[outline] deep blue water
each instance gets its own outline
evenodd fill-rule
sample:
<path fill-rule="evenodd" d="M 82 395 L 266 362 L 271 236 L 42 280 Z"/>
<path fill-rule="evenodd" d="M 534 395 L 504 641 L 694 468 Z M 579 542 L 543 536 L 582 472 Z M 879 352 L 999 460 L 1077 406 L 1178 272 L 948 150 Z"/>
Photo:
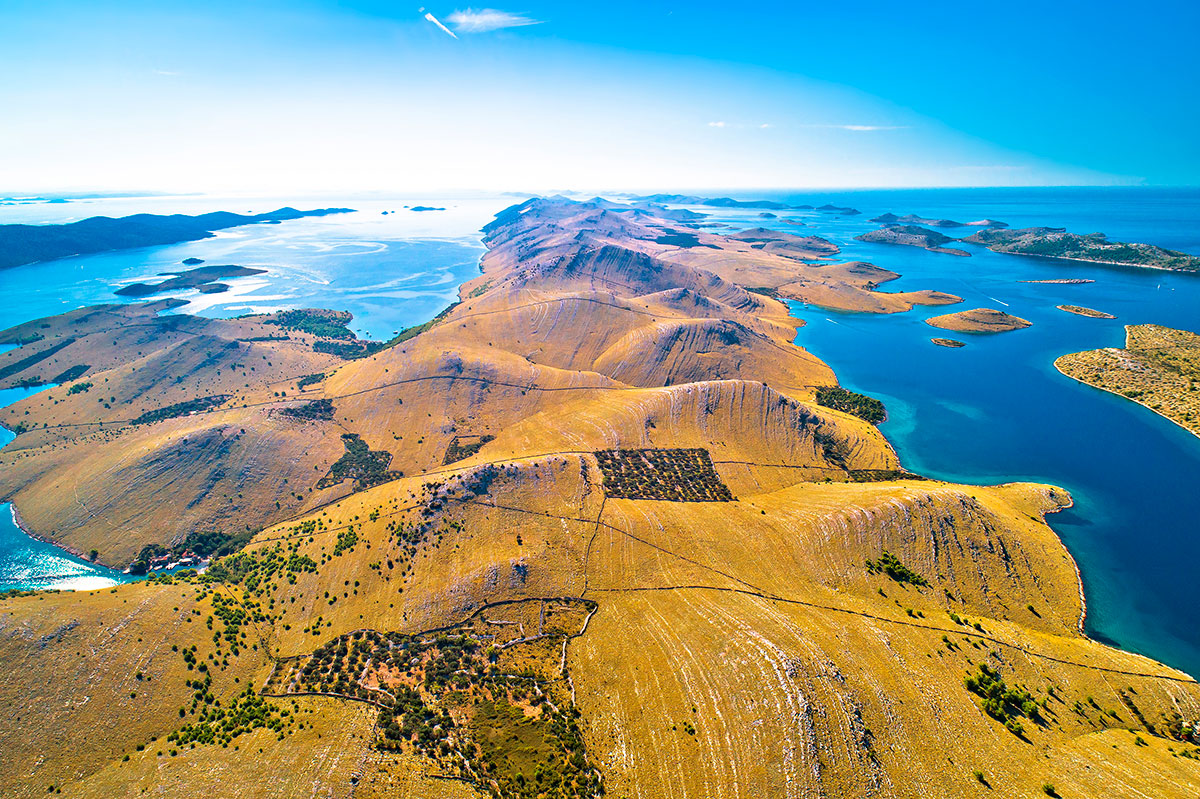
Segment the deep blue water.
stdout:
<path fill-rule="evenodd" d="M 853 236 L 878 226 L 866 220 L 885 212 L 969 221 L 989 217 L 1020 226 L 1064 226 L 1074 232 L 1106 232 L 1112 239 L 1148 242 L 1200 255 L 1200 191 L 1133 189 L 1007 189 L 850 192 L 789 196 L 794 203 L 849 205 L 864 212 L 858 217 L 829 218 L 824 214 L 780 212 L 779 220 L 762 219 L 754 212 L 721 213 L 726 221 L 825 236 L 842 246 L 845 259 L 866 260 L 904 275 L 881 290 L 941 289 L 964 297 L 964 304 L 885 316 L 838 313 L 793 303 L 794 313 L 808 322 L 795 340 L 831 365 L 845 386 L 883 399 L 890 413 L 882 428 L 909 469 L 940 479 L 982 484 L 1024 479 L 1052 483 L 1071 490 L 1077 505 L 1048 519 L 1080 565 L 1088 607 L 1088 634 L 1200 675 L 1200 627 L 1196 621 L 1196 590 L 1200 583 L 1200 439 L 1139 405 L 1073 381 L 1054 370 L 1053 361 L 1064 353 L 1124 344 L 1124 324 L 1156 323 L 1200 332 L 1200 277 L 1118 267 L 1093 266 L 993 253 L 970 244 L 971 259 L 932 253 L 915 248 L 855 242 Z M 1034 322 L 1032 328 L 991 336 L 973 336 L 940 331 L 922 322 L 931 315 L 980 306 L 1007 311 Z M 1056 310 L 1056 304 L 1077 304 L 1117 314 L 1117 320 L 1093 320 Z M 1074 277 L 1096 280 L 1080 285 L 1029 284 L 1016 281 Z M 966 340 L 965 349 L 946 349 L 929 343 L 935 335 Z M 799 228 L 781 223 L 786 217 L 811 225 Z M 946 235 L 966 236 L 973 230 L 949 228 Z"/>

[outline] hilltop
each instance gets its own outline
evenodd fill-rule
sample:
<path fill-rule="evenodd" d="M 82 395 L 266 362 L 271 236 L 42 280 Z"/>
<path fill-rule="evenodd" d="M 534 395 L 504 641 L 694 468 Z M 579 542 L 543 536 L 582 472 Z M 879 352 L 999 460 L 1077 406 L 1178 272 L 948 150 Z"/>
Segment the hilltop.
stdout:
<path fill-rule="evenodd" d="M 1033 796 L 1051 783 L 1061 795 L 1184 795 L 1200 786 L 1191 728 L 1200 717 L 1200 687 L 1188 675 L 1086 638 L 1077 569 L 1043 517 L 1072 503 L 1065 490 L 1045 485 L 960 486 L 908 473 L 876 426 L 887 414 L 879 401 L 840 388 L 831 367 L 793 343 L 799 321 L 777 297 L 827 299 L 873 312 L 899 312 L 945 295 L 880 293 L 876 266 L 830 263 L 819 242 L 763 242 L 707 233 L 641 209 L 537 199 L 507 209 L 485 228 L 481 272 L 440 317 L 380 344 L 354 340 L 343 313 L 307 310 L 221 321 L 158 315 L 166 303 L 87 308 L 5 331 L 0 340 L 25 344 L 0 356 L 2 386 L 74 366 L 88 370 L 3 412 L 0 422 L 23 431 L 0 454 L 0 496 L 13 500 L 30 526 L 119 564 L 151 544 L 224 550 L 206 575 L 160 579 L 92 593 L 23 596 L 0 599 L 0 700 L 12 718 L 0 730 L 0 794 L 111 797 L 158 789 L 174 796 L 249 795 L 596 797 L 821 796 Z"/>

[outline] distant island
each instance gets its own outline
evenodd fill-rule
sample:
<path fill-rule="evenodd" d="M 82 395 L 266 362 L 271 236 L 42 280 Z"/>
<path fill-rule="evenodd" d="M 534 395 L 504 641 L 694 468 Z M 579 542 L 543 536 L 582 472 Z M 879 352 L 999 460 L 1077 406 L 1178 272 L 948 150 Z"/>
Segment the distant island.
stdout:
<path fill-rule="evenodd" d="M 931 326 L 959 332 L 990 334 L 1010 331 L 1030 327 L 1032 323 L 1022 318 L 997 310 L 985 308 L 979 308 L 938 316 L 925 320 Z"/>
<path fill-rule="evenodd" d="M 646 203 L 676 205 L 690 205 L 720 208 L 734 208 L 780 210 L 810 210 L 814 207 L 810 205 L 790 205 L 782 202 L 762 200 L 750 201 L 741 201 L 726 197 L 714 198 L 709 198 L 692 195 L 672 194 L 654 194 L 650 195 L 633 196 L 629 198 L 636 203 Z"/>
<path fill-rule="evenodd" d="M 914 225 L 885 224 L 880 229 L 856 236 L 856 240 L 867 242 L 912 246 L 918 247 L 933 252 L 965 257 L 969 257 L 970 253 L 964 250 L 941 246 L 956 240 L 938 232 Z"/>
<path fill-rule="evenodd" d="M 275 223 L 307 217 L 352 212 L 347 208 L 329 208 L 304 211 L 286 207 L 268 213 L 253 215 L 242 215 L 229 212 L 215 212 L 192 216 L 179 214 L 170 215 L 140 214 L 117 218 L 99 216 L 72 223 L 47 225 L 0 225 L 0 269 L 8 268 L 75 255 L 81 255 L 120 249 L 172 244 L 211 237 L 215 231 L 254 223 Z"/>
<path fill-rule="evenodd" d="M 1092 318 L 1111 319 L 1116 319 L 1115 315 L 1108 313 L 1085 307 L 1076 305 L 1057 305 L 1056 308 L 1069 313 Z"/>
<path fill-rule="evenodd" d="M 1069 233 L 1063 228 L 1036 227 L 1010 230 L 989 229 L 980 231 L 962 241 L 980 244 L 995 252 L 1036 256 L 1060 259 L 1188 272 L 1200 271 L 1200 257 L 1147 244 L 1109 241 L 1104 233 L 1094 233 L 1082 235 Z"/>
<path fill-rule="evenodd" d="M 416 212 L 421 212 L 442 211 L 447 210 L 443 207 L 434 207 L 430 206 L 418 205 L 419 206 L 414 206 L 409 210 Z"/>
<path fill-rule="evenodd" d="M 892 213 L 886 213 L 870 220 L 870 221 L 882 224 L 906 224 L 925 225 L 935 227 L 981 227 L 1004 228 L 1008 227 L 1007 223 L 990 219 L 981 220 L 964 223 L 946 219 L 936 219 L 926 218 L 913 214 L 898 216 Z"/>
<path fill-rule="evenodd" d="M 1136 402 L 1200 436 L 1200 336 L 1195 333 L 1152 324 L 1126 326 L 1126 348 L 1106 348 L 1063 355 L 1055 361 L 1055 367 L 1063 374 L 1090 385 Z"/>
<path fill-rule="evenodd" d="M 114 293 L 120 296 L 144 297 L 156 294 L 195 288 L 204 293 L 220 293 L 229 289 L 228 285 L 214 282 L 222 278 L 238 277 L 264 273 L 268 270 L 232 265 L 209 265 L 183 271 L 165 274 L 169 279 L 153 284 L 139 282 L 117 289 Z M 186 263 L 198 259 L 187 259 Z"/>
<path fill-rule="evenodd" d="M 940 338 L 936 337 L 929 340 L 936 345 L 949 348 L 961 348 L 966 346 L 966 343 L 958 340 L 946 338 Z"/>

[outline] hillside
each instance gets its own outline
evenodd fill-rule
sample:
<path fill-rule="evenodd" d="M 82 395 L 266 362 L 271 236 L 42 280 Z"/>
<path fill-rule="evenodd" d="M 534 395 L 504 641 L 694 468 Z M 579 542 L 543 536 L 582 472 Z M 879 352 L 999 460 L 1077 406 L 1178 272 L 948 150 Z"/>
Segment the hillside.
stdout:
<path fill-rule="evenodd" d="M 4 411 L 0 423 L 23 430 L 0 454 L 0 497 L 15 502 L 31 529 L 121 565 L 149 544 L 179 546 L 198 530 L 232 549 L 203 575 L 160 579 L 97 592 L 0 598 L 1 795 L 74 796 L 273 796 L 638 797 L 1032 797 L 1050 783 L 1061 796 L 1188 796 L 1200 789 L 1200 748 L 1184 739 L 1200 717 L 1200 687 L 1186 674 L 1085 638 L 1078 572 L 1043 516 L 1072 504 L 1065 490 L 1045 485 L 958 486 L 908 473 L 875 425 L 886 413 L 877 401 L 840 389 L 829 365 L 792 343 L 799 322 L 776 296 L 896 313 L 949 295 L 875 291 L 889 273 L 868 264 L 816 261 L 793 240 L 772 251 L 636 210 L 538 198 L 507 209 L 486 227 L 481 271 L 440 318 L 378 346 L 347 338 L 345 315 L 307 310 L 223 321 L 158 315 L 168 303 L 86 308 L 3 332 L 0 342 L 26 343 L 0 356 L 1 386 L 85 371 Z"/>

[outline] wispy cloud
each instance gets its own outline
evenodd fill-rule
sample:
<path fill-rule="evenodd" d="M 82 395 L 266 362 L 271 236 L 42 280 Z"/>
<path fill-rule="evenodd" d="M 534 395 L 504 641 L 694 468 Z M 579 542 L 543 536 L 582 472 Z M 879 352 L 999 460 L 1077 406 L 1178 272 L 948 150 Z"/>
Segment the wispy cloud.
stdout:
<path fill-rule="evenodd" d="M 418 9 L 423 15 L 426 20 L 433 24 L 452 38 L 457 39 L 457 35 L 436 18 L 432 13 L 428 12 L 423 7 Z"/>
<path fill-rule="evenodd" d="M 156 69 L 152 70 L 154 74 L 166 76 L 176 76 L 180 74 L 179 72 L 175 71 Z"/>
<path fill-rule="evenodd" d="M 857 132 L 865 132 L 880 131 L 899 130 L 908 128 L 910 126 L 880 125 L 846 124 L 808 124 L 801 127 L 815 128 L 836 129 Z"/>
<path fill-rule="evenodd" d="M 448 16 L 448 20 L 458 32 L 470 34 L 486 33 L 497 30 L 541 24 L 541 21 L 524 15 L 493 9 L 469 9 L 457 10 Z"/>
<path fill-rule="evenodd" d="M 767 129 L 774 127 L 771 123 L 754 124 L 720 121 L 711 121 L 707 123 L 707 127 L 718 128 L 744 128 Z"/>

